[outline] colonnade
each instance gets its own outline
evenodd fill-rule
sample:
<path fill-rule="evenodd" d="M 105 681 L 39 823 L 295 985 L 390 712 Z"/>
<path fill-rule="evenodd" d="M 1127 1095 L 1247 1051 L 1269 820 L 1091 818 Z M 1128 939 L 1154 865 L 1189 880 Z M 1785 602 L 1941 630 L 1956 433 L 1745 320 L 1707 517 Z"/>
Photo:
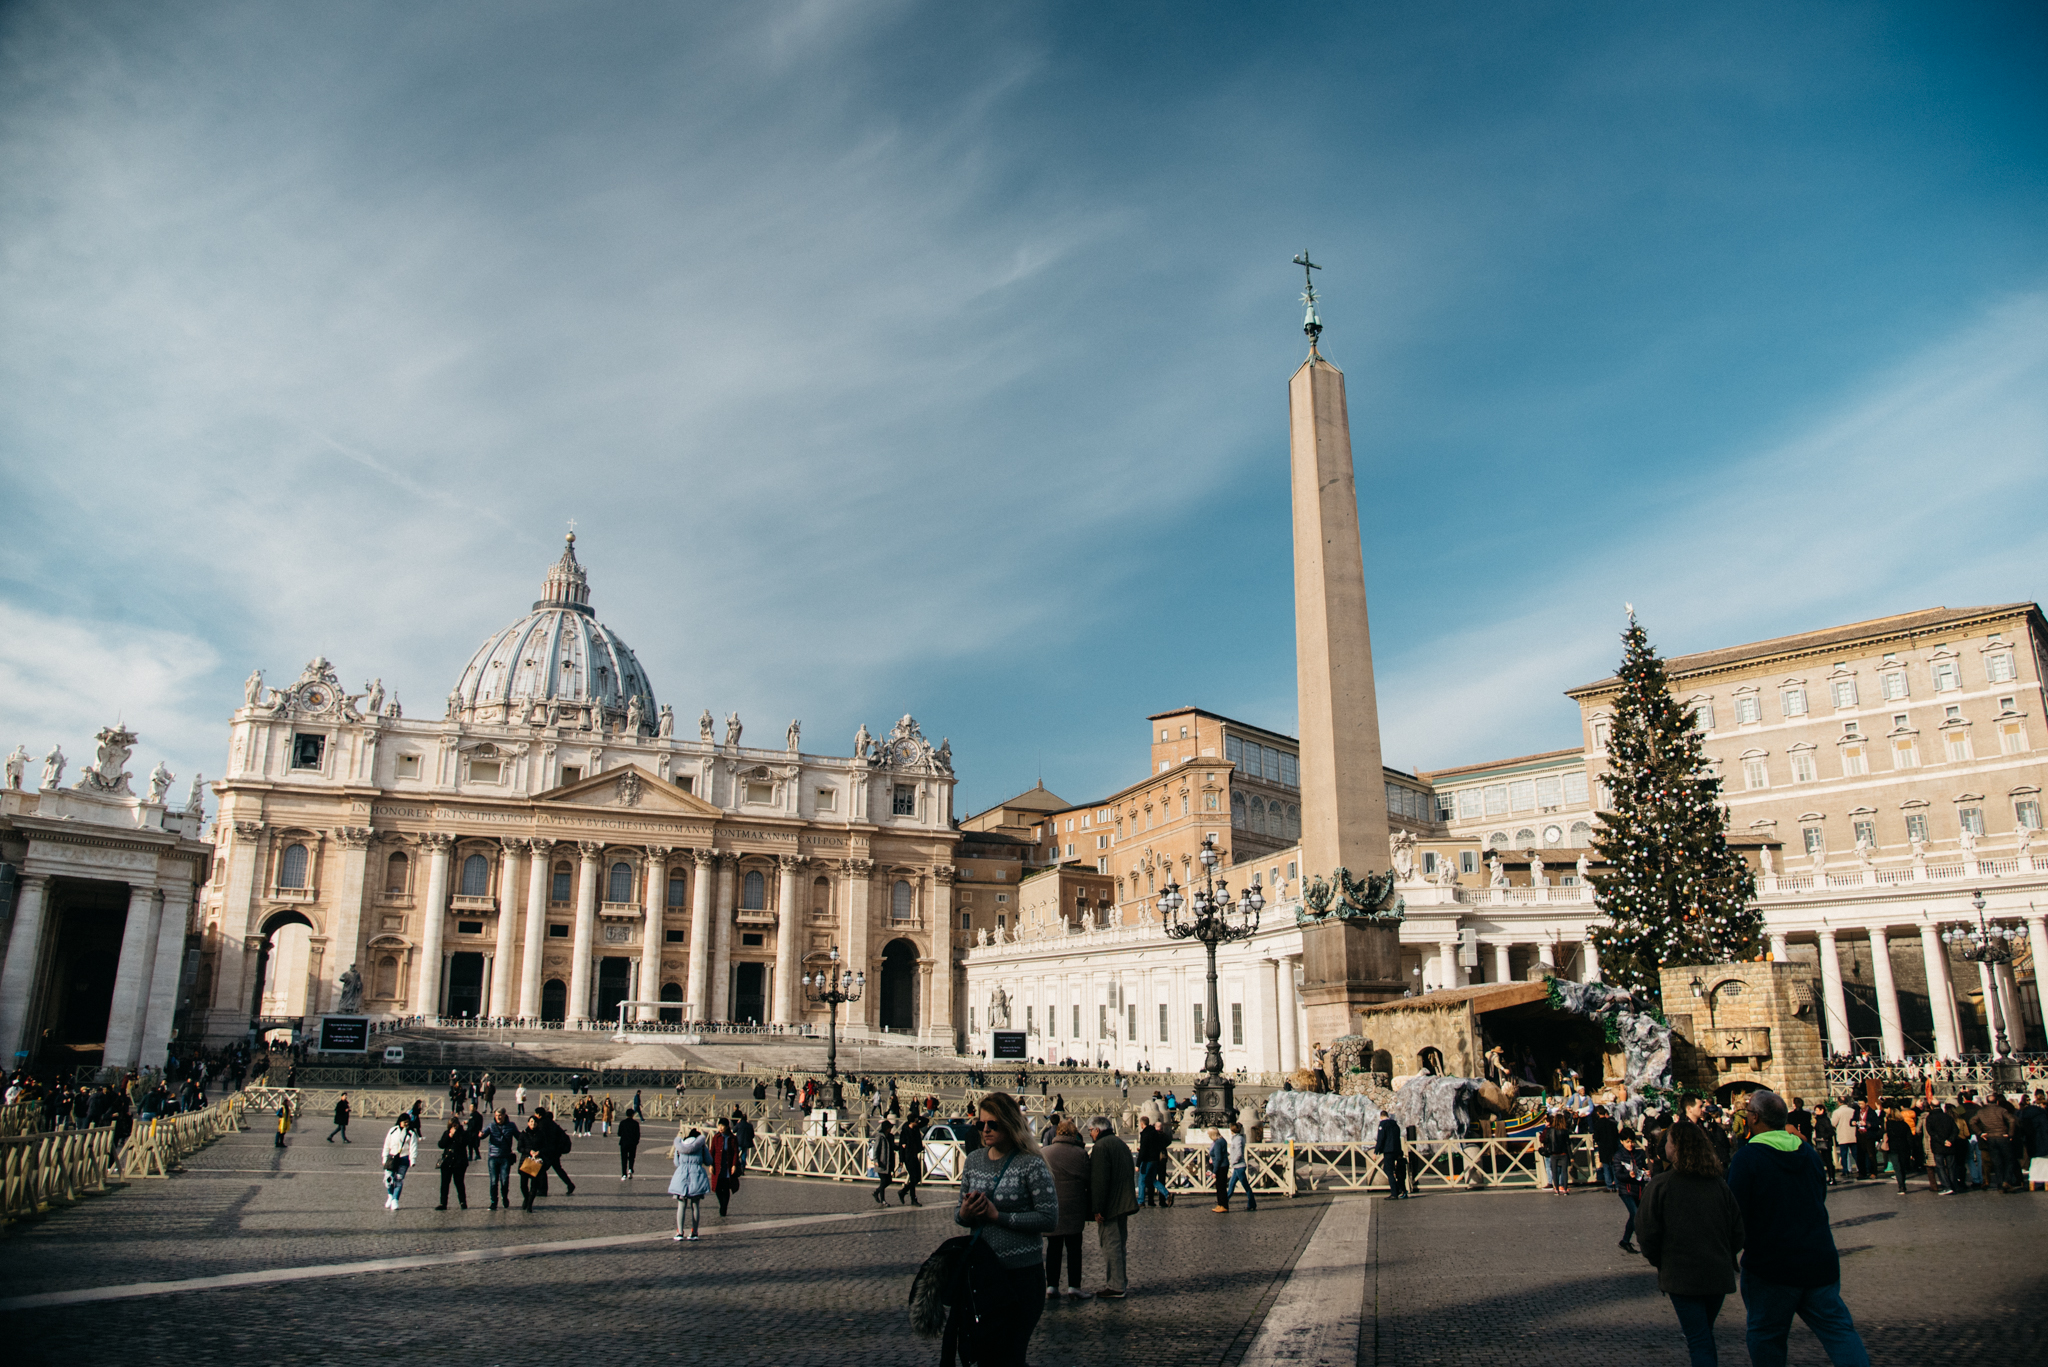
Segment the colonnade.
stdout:
<path fill-rule="evenodd" d="M 1928 919 L 1905 927 L 1882 923 L 1864 927 L 1869 939 L 1882 1055 L 1894 1061 L 1917 1051 L 1908 1049 L 1891 950 L 1896 941 L 1916 938 L 1924 966 L 1936 1055 L 1953 1058 L 1964 1052 L 1957 991 L 1946 946 L 1940 939 L 1940 923 Z M 1841 970 L 1841 928 L 1823 927 L 1816 932 L 1822 981 L 1825 1026 L 1830 1053 L 1842 1056 L 1856 1052 L 1849 1024 L 1847 991 Z M 1996 994 L 2010 1049 L 2023 1049 L 2026 1029 L 2010 964 L 1991 965 L 1976 964 L 1980 990 L 1987 1002 Z M 2048 964 L 2048 914 L 2028 914 L 2024 919 L 2035 965 Z M 1783 932 L 1770 935 L 1774 958 L 1789 958 L 1789 936 Z"/>
<path fill-rule="evenodd" d="M 1459 961 L 1463 942 L 1457 934 L 1441 935 L 1433 942 L 1425 941 L 1416 946 L 1425 950 L 1424 987 L 1431 990 L 1478 985 L 1481 980 Z M 1482 952 L 1491 949 L 1493 963 L 1491 975 L 1483 980 L 1488 984 L 1513 982 L 1511 951 L 1519 944 L 1533 944 L 1536 949 L 1538 962 L 1554 970 L 1557 966 L 1557 942 L 1545 940 L 1527 941 L 1482 936 L 1479 943 Z M 1602 981 L 1597 949 L 1587 928 L 1575 932 L 1582 968 L 1582 981 Z"/>

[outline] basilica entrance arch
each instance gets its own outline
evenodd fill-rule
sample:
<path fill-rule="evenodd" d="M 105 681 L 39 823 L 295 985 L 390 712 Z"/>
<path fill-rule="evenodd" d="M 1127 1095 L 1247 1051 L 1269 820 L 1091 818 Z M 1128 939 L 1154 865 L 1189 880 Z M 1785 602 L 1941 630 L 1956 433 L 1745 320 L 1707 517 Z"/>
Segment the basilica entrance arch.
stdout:
<path fill-rule="evenodd" d="M 550 978 L 543 983 L 541 994 L 541 1018 L 545 1021 L 561 1021 L 566 1017 L 567 985 L 560 978 Z"/>
<path fill-rule="evenodd" d="M 263 1003 L 277 932 L 288 926 L 304 926 L 309 935 L 317 933 L 317 926 L 303 913 L 293 908 L 286 908 L 272 913 L 260 923 L 259 932 L 261 938 L 253 973 L 253 989 L 249 1004 L 249 1013 L 252 1032 L 263 1015 Z"/>
<path fill-rule="evenodd" d="M 879 1022 L 883 1029 L 909 1031 L 916 1029 L 916 983 L 919 954 L 916 946 L 908 939 L 895 939 L 884 948 L 879 1005 Z"/>

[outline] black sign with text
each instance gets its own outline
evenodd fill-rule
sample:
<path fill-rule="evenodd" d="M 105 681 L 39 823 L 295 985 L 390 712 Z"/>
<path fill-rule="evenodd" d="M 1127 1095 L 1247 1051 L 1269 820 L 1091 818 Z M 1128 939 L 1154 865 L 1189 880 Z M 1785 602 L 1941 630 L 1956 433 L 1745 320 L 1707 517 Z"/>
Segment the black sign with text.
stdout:
<path fill-rule="evenodd" d="M 321 1052 L 342 1052 L 365 1053 L 369 1047 L 369 1021 L 367 1017 L 345 1016 L 324 1016 L 321 1020 L 318 1048 Z"/>

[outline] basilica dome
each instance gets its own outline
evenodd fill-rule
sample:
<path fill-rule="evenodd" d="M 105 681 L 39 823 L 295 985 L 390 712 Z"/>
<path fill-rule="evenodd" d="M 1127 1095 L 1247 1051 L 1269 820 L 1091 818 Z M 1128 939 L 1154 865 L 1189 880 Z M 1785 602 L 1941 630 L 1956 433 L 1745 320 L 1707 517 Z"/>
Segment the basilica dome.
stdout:
<path fill-rule="evenodd" d="M 630 719 L 643 734 L 655 724 L 657 707 L 650 683 L 631 649 L 593 615 L 586 573 L 575 556 L 573 531 L 562 555 L 545 577 L 542 596 L 529 614 L 489 638 L 472 656 L 450 700 L 450 714 L 464 721 L 609 729 L 612 724 Z"/>

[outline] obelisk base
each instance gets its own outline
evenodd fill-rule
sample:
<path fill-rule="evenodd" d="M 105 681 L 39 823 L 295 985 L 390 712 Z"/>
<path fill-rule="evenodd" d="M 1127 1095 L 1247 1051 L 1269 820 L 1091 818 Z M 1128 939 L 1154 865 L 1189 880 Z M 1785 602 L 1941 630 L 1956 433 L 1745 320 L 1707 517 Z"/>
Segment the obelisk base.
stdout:
<path fill-rule="evenodd" d="M 1303 928 L 1303 999 L 1309 1040 L 1326 1045 L 1341 1037 L 1357 1033 L 1355 1010 L 1401 997 L 1405 985 L 1402 980 L 1399 933 L 1394 927 L 1336 920 Z"/>

